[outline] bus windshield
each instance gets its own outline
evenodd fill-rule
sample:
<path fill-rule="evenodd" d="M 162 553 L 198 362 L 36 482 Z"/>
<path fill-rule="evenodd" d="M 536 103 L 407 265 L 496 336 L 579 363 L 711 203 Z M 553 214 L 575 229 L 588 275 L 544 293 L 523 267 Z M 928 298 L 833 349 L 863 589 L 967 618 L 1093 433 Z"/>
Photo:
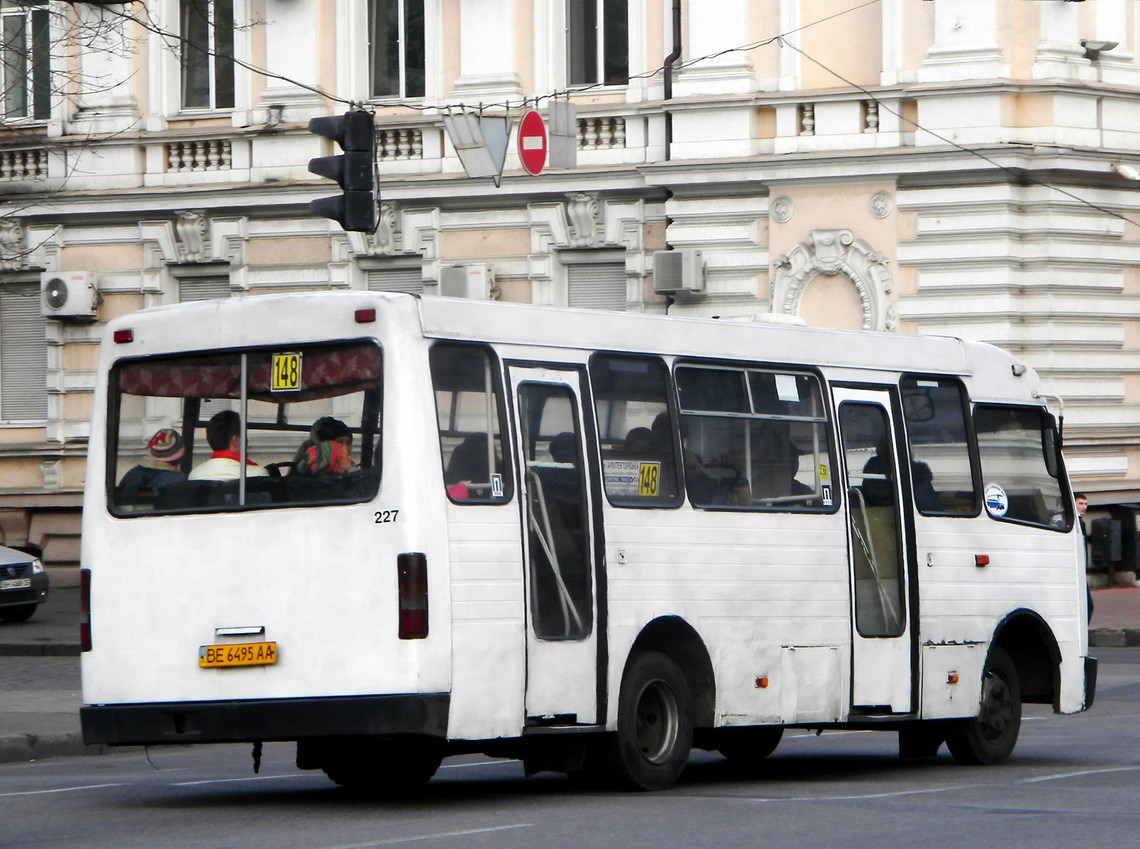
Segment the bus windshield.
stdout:
<path fill-rule="evenodd" d="M 116 515 L 259 508 L 321 502 L 355 502 L 373 497 L 379 485 L 381 382 L 381 351 L 371 342 L 333 343 L 125 360 L 116 366 L 111 385 L 108 467 L 109 506 Z"/>

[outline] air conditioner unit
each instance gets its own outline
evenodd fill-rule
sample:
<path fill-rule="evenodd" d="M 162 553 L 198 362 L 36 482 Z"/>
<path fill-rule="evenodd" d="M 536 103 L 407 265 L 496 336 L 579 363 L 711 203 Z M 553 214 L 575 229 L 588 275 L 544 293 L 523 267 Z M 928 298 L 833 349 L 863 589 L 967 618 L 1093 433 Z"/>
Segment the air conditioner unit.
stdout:
<path fill-rule="evenodd" d="M 42 314 L 46 317 L 58 318 L 73 317 L 85 317 L 92 318 L 96 316 L 97 295 L 96 275 L 92 272 L 82 271 L 64 272 L 55 271 L 41 273 L 41 300 Z"/>
<path fill-rule="evenodd" d="M 654 291 L 659 294 L 672 295 L 687 295 L 703 293 L 705 286 L 705 267 L 701 251 L 694 249 L 682 249 L 684 250 L 656 251 L 653 255 Z"/>
<path fill-rule="evenodd" d="M 443 296 L 479 300 L 486 300 L 491 297 L 494 280 L 493 270 L 484 265 L 457 265 L 443 267 L 440 272 L 439 295 Z"/>

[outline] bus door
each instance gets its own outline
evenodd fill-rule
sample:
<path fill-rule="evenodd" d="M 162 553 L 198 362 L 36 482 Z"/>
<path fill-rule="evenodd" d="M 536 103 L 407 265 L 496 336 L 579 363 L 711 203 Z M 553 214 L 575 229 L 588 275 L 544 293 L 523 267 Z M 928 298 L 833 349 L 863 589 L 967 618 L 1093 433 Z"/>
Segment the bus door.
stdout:
<path fill-rule="evenodd" d="M 529 723 L 542 725 L 595 724 L 603 719 L 604 698 L 598 667 L 597 590 L 594 506 L 598 500 L 590 470 L 597 464 L 587 459 L 582 423 L 592 421 L 583 408 L 583 371 L 575 369 L 510 365 L 509 370 L 517 425 L 516 432 L 526 570 L 525 578 L 527 637 L 526 713 Z"/>
<path fill-rule="evenodd" d="M 852 594 L 852 711 L 869 715 L 911 713 L 914 709 L 912 636 L 915 631 L 908 574 L 909 516 L 901 507 L 905 503 L 900 485 L 897 431 L 890 390 L 836 387 L 835 393 L 846 478 L 846 494 Z"/>

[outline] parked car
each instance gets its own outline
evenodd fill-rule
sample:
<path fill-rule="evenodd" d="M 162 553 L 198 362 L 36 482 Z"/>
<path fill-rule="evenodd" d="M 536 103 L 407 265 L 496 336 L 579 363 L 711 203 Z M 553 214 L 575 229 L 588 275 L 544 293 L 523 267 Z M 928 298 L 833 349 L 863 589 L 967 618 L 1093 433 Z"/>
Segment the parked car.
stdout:
<path fill-rule="evenodd" d="M 0 620 L 7 622 L 23 622 L 32 617 L 38 605 L 46 601 L 49 591 L 49 578 L 39 558 L 32 554 L 10 548 L 0 546 Z"/>

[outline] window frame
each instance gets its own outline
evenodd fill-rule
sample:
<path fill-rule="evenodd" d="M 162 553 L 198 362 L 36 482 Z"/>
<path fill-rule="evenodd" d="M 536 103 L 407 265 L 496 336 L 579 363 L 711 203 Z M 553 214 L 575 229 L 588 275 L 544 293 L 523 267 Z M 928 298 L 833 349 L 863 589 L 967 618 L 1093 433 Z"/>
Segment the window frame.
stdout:
<path fill-rule="evenodd" d="M 237 0 L 178 0 L 177 9 L 180 47 L 178 59 L 178 103 L 181 112 L 228 112 L 236 109 L 238 93 L 236 62 L 238 43 L 237 15 L 239 8 Z M 206 10 L 206 43 L 204 48 L 193 41 L 187 30 L 187 16 L 194 8 L 204 6 Z M 205 73 L 208 92 L 208 102 L 204 104 L 188 103 L 191 84 L 189 77 L 194 70 Z M 222 31 L 230 37 L 228 54 L 218 46 L 218 35 Z M 224 4 L 229 26 L 225 26 L 226 20 L 219 21 L 219 4 Z M 201 61 L 192 64 L 194 57 Z"/>
<path fill-rule="evenodd" d="M 237 347 L 212 350 L 178 351 L 123 358 L 113 363 L 108 375 L 107 409 L 105 440 L 105 473 L 104 490 L 108 514 L 118 518 L 144 518 L 173 515 L 195 515 L 360 504 L 374 501 L 379 492 L 383 468 L 385 350 L 375 338 L 364 338 L 324 340 Z M 140 363 L 211 357 L 243 357 L 247 355 L 340 348 L 347 349 L 355 346 L 371 346 L 376 349 L 379 359 L 380 375 L 375 385 L 364 390 L 362 414 L 368 411 L 367 393 L 376 393 L 374 430 L 369 465 L 362 465 L 362 469 L 370 471 L 375 479 L 373 487 L 362 496 L 356 495 L 340 498 L 267 502 L 259 501 L 234 504 L 158 508 L 141 511 L 123 509 L 126 505 L 118 504 L 115 491 L 119 484 L 122 397 L 146 398 L 165 397 L 173 399 L 180 396 L 137 395 L 122 392 L 120 378 L 123 369 Z M 249 403 L 254 399 L 247 398 L 243 396 L 231 399 L 239 404 L 243 432 L 254 431 L 296 432 L 299 441 L 309 434 L 310 425 L 267 424 L 263 421 L 250 422 L 248 414 Z M 188 451 L 194 451 L 194 467 L 208 459 L 211 452 L 208 445 L 197 446 L 197 439 L 185 439 L 183 420 L 173 425 L 183 437 Z M 194 436 L 204 439 L 206 422 L 199 412 L 194 427 Z M 180 413 L 185 416 L 185 396 L 180 397 Z M 230 483 L 226 481 L 196 481 L 200 483 Z M 243 472 L 239 480 L 253 480 Z M 182 471 L 189 472 L 191 467 L 185 466 Z M 359 430 L 364 433 L 363 420 Z"/>
<path fill-rule="evenodd" d="M 685 503 L 685 489 L 679 437 L 677 396 L 671 364 L 661 355 L 616 351 L 596 351 L 591 354 L 587 365 L 590 387 L 590 405 L 597 424 L 595 429 L 601 466 L 601 491 L 611 506 L 623 509 L 677 509 Z M 672 482 L 676 491 L 674 495 L 657 496 L 653 500 L 616 498 L 605 484 L 605 450 L 601 439 L 602 429 L 600 420 L 598 398 L 595 388 L 597 384 L 595 369 L 604 361 L 623 360 L 657 361 L 663 369 L 666 412 L 669 416 L 672 454 L 667 458 L 671 466 Z"/>
<path fill-rule="evenodd" d="M 52 111 L 51 92 L 51 13 L 46 0 L 28 0 L 18 5 L 8 0 L 0 0 L 0 122 L 45 122 L 50 120 Z M 21 19 L 23 46 L 19 51 L 12 51 L 20 61 L 19 66 L 8 60 L 9 52 L 8 37 L 9 21 Z M 10 106 L 10 94 L 19 90 L 22 107 L 18 110 Z M 10 86 L 8 80 L 9 74 L 15 75 L 19 80 Z"/>
<path fill-rule="evenodd" d="M 952 518 L 975 518 L 983 512 L 983 488 L 979 454 L 975 431 L 971 397 L 965 384 L 959 377 L 948 375 L 905 373 L 899 377 L 900 420 L 910 459 L 925 462 L 922 458 L 914 458 L 914 441 L 911 434 L 910 421 L 906 412 L 906 381 L 936 381 L 942 384 L 954 384 L 958 388 L 974 500 L 973 509 L 964 512 L 930 511 L 922 509 L 915 499 L 914 467 L 908 477 L 912 501 L 917 512 L 924 516 Z"/>
<path fill-rule="evenodd" d="M 1061 533 L 1071 533 L 1075 524 L 1074 504 L 1070 486 L 1059 447 L 1059 438 L 1055 417 L 1045 408 L 1040 406 L 1014 403 L 981 401 L 974 403 L 971 412 L 971 427 L 975 434 L 979 471 L 982 477 L 982 489 L 980 493 L 985 515 L 991 520 Z M 1043 523 L 1006 515 L 995 515 L 986 504 L 988 498 L 986 492 L 991 484 L 986 482 L 992 478 L 987 473 L 982 439 L 978 435 L 977 419 L 979 411 L 1002 410 L 1030 412 L 1037 416 L 1041 426 L 1039 431 L 1041 442 L 1040 449 L 1046 473 L 1057 483 L 1058 497 L 1063 524 L 1055 524 L 1056 515 Z M 1057 455 L 1057 475 L 1050 474 L 1044 455 L 1046 448 L 1045 433 L 1050 430 L 1054 433 L 1053 445 Z M 1004 484 L 997 484 L 1005 490 Z"/>
<path fill-rule="evenodd" d="M 427 96 L 428 80 L 428 30 L 429 0 L 368 0 L 366 23 L 366 52 L 367 66 L 366 85 L 369 101 L 377 102 L 390 101 L 421 100 Z M 397 34 L 395 43 L 397 55 L 395 65 L 397 84 L 395 92 L 377 92 L 377 41 L 376 36 L 378 7 L 395 3 Z M 420 19 L 417 45 L 411 40 L 414 36 L 409 36 L 409 4 L 415 3 Z M 420 74 L 419 91 L 410 91 L 409 78 L 414 71 Z M 411 68 L 413 58 L 419 58 L 418 66 Z M 419 56 L 413 57 L 412 51 L 418 46 Z"/>
<path fill-rule="evenodd" d="M 428 366 L 432 395 L 432 408 L 434 412 L 441 472 L 444 483 L 444 493 L 450 503 L 461 506 L 497 506 L 513 503 L 515 493 L 514 452 L 507 406 L 506 389 L 501 358 L 493 346 L 482 343 L 474 343 L 448 339 L 439 339 L 432 342 L 428 350 Z M 497 397 L 495 408 L 499 428 L 498 439 L 502 463 L 501 476 L 504 495 L 479 498 L 455 498 L 446 481 L 448 460 L 444 459 L 443 442 L 444 433 L 440 428 L 439 391 L 436 387 L 431 361 L 431 352 L 439 348 L 454 348 L 485 353 L 492 376 L 492 390 Z"/>
<path fill-rule="evenodd" d="M 630 40 L 629 36 L 630 0 L 568 0 L 563 6 L 563 43 L 565 52 L 564 67 L 566 86 L 571 89 L 600 87 L 617 88 L 628 86 L 630 78 Z M 624 75 L 609 77 L 607 70 L 607 59 L 616 60 L 613 52 L 618 46 L 611 25 L 614 20 L 620 19 L 619 11 L 624 11 Z M 584 52 L 592 59 L 578 68 L 575 63 Z M 607 12 L 616 7 L 620 7 L 612 16 Z M 576 79 L 580 69 L 582 78 Z"/>
<path fill-rule="evenodd" d="M 696 416 L 748 422 L 769 421 L 808 422 L 823 426 L 823 434 L 826 440 L 825 453 L 829 475 L 826 483 L 819 477 L 818 458 L 816 476 L 819 483 L 819 506 L 787 504 L 760 505 L 714 504 L 696 505 L 688 495 L 687 473 L 682 473 L 682 485 L 693 509 L 738 512 L 787 513 L 830 515 L 837 513 L 842 507 L 842 487 L 838 485 L 837 425 L 828 382 L 819 369 L 796 364 L 684 359 L 675 359 L 671 372 L 676 397 L 677 427 L 682 431 L 676 435 L 679 441 L 685 427 L 684 416 Z M 683 368 L 712 369 L 741 372 L 744 378 L 744 396 L 749 406 L 750 413 L 705 411 L 687 412 L 680 397 L 680 381 L 676 373 Z M 820 411 L 819 417 L 781 416 L 755 412 L 751 381 L 748 376 L 753 373 L 778 374 L 812 378 L 818 392 Z M 751 432 L 746 425 L 745 434 L 751 439 Z M 747 481 L 752 487 L 751 469 Z M 830 493 L 823 492 L 825 486 L 830 489 Z"/>

